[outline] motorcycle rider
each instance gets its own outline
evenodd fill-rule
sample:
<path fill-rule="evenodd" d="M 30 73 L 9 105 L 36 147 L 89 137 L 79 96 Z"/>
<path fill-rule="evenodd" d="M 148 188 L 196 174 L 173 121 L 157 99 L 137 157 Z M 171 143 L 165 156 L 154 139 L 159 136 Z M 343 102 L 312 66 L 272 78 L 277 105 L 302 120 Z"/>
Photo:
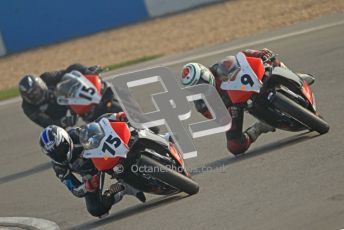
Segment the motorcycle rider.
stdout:
<path fill-rule="evenodd" d="M 84 149 L 80 143 L 79 137 L 80 133 L 80 128 L 72 128 L 67 132 L 62 128 L 55 125 L 49 125 L 41 133 L 39 142 L 43 152 L 52 159 L 52 167 L 60 181 L 64 184 L 73 195 L 80 198 L 83 197 L 85 198 L 87 210 L 92 215 L 100 218 L 107 215 L 112 206 L 121 200 L 125 194 L 132 195 L 138 198 L 141 202 L 145 202 L 146 199 L 144 193 L 125 183 L 118 182 L 112 185 L 102 195 L 99 186 L 99 175 L 97 170 L 90 159 L 83 158 L 82 155 Z M 109 116 L 110 121 L 122 121 L 123 113 L 118 114 L 113 114 Z M 78 174 L 82 177 L 82 181 L 81 181 L 73 174 Z"/>
<path fill-rule="evenodd" d="M 76 114 L 72 114 L 68 115 L 69 111 L 68 106 L 61 105 L 57 104 L 56 98 L 54 94 L 54 91 L 57 85 L 65 74 L 75 70 L 80 72 L 83 74 L 99 74 L 101 70 L 100 66 L 87 67 L 80 64 L 74 64 L 63 70 L 50 72 L 46 72 L 39 76 L 29 75 L 25 75 L 18 84 L 21 97 L 23 98 L 22 104 L 22 108 L 27 117 L 43 128 L 49 125 L 57 125 L 64 128 L 76 125 L 77 118 Z M 109 91 L 109 87 L 106 82 L 102 81 L 102 95 Z M 88 121 L 86 116 L 84 120 Z"/>
<path fill-rule="evenodd" d="M 227 149 L 236 156 L 245 152 L 250 146 L 261 134 L 269 132 L 274 132 L 275 128 L 258 120 L 255 124 L 248 128 L 243 133 L 243 125 L 244 109 L 238 105 L 232 103 L 226 92 L 220 88 L 221 83 L 236 75 L 240 69 L 235 56 L 228 56 L 208 68 L 198 63 L 188 63 L 183 67 L 181 81 L 183 85 L 188 86 L 204 83 L 211 84 L 215 86 L 225 105 L 232 118 L 232 126 L 226 133 L 227 145 Z M 265 48 L 261 50 L 250 50 L 250 49 L 242 51 L 246 57 L 252 57 L 261 58 L 266 67 L 275 67 L 277 66 L 287 68 L 276 56 L 277 55 L 270 50 Z M 211 119 L 211 114 L 202 99 L 201 99 L 194 102 L 197 111 L 207 118 Z M 297 74 L 310 85 L 314 82 L 314 78 L 310 75 L 306 74 Z"/>

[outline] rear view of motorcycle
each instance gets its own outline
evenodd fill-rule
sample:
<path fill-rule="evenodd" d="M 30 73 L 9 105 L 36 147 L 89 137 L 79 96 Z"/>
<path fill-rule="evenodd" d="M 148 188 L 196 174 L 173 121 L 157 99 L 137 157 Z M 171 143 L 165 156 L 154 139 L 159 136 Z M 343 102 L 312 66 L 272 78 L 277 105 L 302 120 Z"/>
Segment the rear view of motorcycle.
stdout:
<path fill-rule="evenodd" d="M 314 82 L 312 76 L 303 74 L 305 76 L 302 78 L 297 74 L 286 68 L 282 67 L 277 67 L 265 66 L 260 58 L 246 57 L 243 53 L 239 52 L 236 57 L 240 65 L 240 70 L 237 74 L 221 84 L 221 89 L 226 90 L 228 95 L 234 103 L 242 106 L 249 111 L 252 115 L 270 125 L 277 128 L 289 131 L 299 131 L 306 130 L 315 131 L 321 134 L 329 132 L 329 125 L 323 120 L 318 111 L 316 106 L 315 97 L 309 85 Z"/>

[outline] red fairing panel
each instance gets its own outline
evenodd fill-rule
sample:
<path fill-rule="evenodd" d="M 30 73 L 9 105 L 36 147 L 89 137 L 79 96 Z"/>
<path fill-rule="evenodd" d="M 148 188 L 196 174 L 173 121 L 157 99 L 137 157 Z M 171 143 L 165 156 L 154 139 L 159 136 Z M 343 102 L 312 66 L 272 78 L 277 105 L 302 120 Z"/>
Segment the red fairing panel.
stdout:
<path fill-rule="evenodd" d="M 71 109 L 77 114 L 84 114 L 91 111 L 94 105 L 70 105 Z M 98 75 L 85 75 L 85 76 L 96 88 L 99 95 L 101 95 L 101 81 Z"/>
<path fill-rule="evenodd" d="M 247 60 L 253 70 L 257 76 L 259 80 L 262 80 L 263 76 L 264 76 L 265 70 L 262 60 L 259 58 L 251 57 L 247 57 Z"/>
<path fill-rule="evenodd" d="M 120 159 L 123 159 L 120 157 L 117 157 L 113 158 L 93 158 L 91 159 L 93 163 L 98 170 L 103 171 L 111 169 L 115 167 L 118 163 Z M 124 122 L 111 122 L 111 125 L 114 130 L 126 145 L 128 145 L 131 135 L 128 125 Z"/>
<path fill-rule="evenodd" d="M 313 107 L 316 112 L 315 98 L 314 94 L 306 81 L 305 80 L 303 86 L 302 91 L 305 97 L 306 97 Z"/>

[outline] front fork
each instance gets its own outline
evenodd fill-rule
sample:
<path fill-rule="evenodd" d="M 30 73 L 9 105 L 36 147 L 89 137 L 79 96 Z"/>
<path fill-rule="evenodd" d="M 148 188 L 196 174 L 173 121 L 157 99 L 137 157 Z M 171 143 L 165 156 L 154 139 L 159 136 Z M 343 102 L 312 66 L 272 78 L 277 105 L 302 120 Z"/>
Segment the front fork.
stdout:
<path fill-rule="evenodd" d="M 101 171 L 100 174 L 100 179 L 99 186 L 100 194 L 104 193 L 103 192 L 105 179 L 105 172 Z"/>

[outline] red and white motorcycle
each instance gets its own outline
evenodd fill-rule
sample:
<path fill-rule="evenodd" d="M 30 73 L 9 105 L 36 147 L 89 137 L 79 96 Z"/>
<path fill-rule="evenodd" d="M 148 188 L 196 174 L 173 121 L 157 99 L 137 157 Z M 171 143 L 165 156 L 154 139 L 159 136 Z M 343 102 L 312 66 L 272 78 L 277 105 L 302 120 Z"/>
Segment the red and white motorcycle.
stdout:
<path fill-rule="evenodd" d="M 100 187 L 103 191 L 105 174 L 117 179 L 123 181 L 141 191 L 159 195 L 167 195 L 179 192 L 184 192 L 191 195 L 197 193 L 199 189 L 198 184 L 191 179 L 189 174 L 186 169 L 182 156 L 175 147 L 173 143 L 167 141 L 162 137 L 147 129 L 139 129 L 130 128 L 126 122 L 110 122 L 108 118 L 103 118 L 98 122 L 92 122 L 82 127 L 80 131 L 80 141 L 84 148 L 83 157 L 91 159 L 95 167 L 100 171 L 101 179 Z"/>
<path fill-rule="evenodd" d="M 118 101 L 114 98 L 114 94 L 110 84 L 102 81 L 98 75 L 92 74 L 84 75 L 77 71 L 73 71 L 64 75 L 60 83 L 58 83 L 55 92 L 57 99 L 57 103 L 61 105 L 65 105 L 69 106 L 70 110 L 82 118 L 85 122 L 89 122 L 93 121 L 100 116 L 105 113 L 116 113 L 122 111 Z"/>
<path fill-rule="evenodd" d="M 221 84 L 221 89 L 226 90 L 229 97 L 234 104 L 243 106 L 252 115 L 268 124 L 277 128 L 289 131 L 299 131 L 307 129 L 312 131 L 316 131 L 321 134 L 328 132 L 329 126 L 318 114 L 315 101 L 315 97 L 308 83 L 302 79 L 299 75 L 286 68 L 278 67 L 269 67 L 265 66 L 260 58 L 246 57 L 241 51 L 235 56 L 240 67 L 234 75 L 229 79 Z"/>

